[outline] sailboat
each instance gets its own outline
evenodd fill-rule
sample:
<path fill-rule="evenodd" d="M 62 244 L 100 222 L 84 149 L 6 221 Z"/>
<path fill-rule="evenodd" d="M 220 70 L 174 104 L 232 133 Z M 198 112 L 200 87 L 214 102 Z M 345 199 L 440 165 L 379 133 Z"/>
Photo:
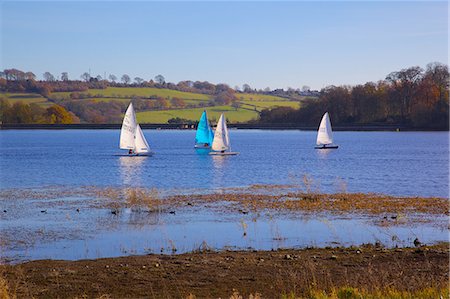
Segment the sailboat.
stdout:
<path fill-rule="evenodd" d="M 197 129 L 195 140 L 195 146 L 193 146 L 197 149 L 209 149 L 213 143 L 214 133 L 211 127 L 207 117 L 207 113 L 205 109 L 201 116 L 200 120 L 198 124 Z"/>
<path fill-rule="evenodd" d="M 222 113 L 219 119 L 216 130 L 214 135 L 214 139 L 212 145 L 212 151 L 208 154 L 213 155 L 236 155 L 239 153 L 235 152 L 231 152 L 231 145 L 230 141 L 225 117 L 223 113 Z"/>
<path fill-rule="evenodd" d="M 123 121 L 121 129 L 120 140 L 120 149 L 127 149 L 130 155 L 151 155 L 150 147 L 147 142 L 140 126 L 137 122 L 135 112 L 132 103 L 130 103 L 126 111 Z"/>
<path fill-rule="evenodd" d="M 337 145 L 333 145 L 333 141 L 332 130 L 329 114 L 327 111 L 323 116 L 319 126 L 316 144 L 315 149 L 337 149 L 338 147 Z"/>

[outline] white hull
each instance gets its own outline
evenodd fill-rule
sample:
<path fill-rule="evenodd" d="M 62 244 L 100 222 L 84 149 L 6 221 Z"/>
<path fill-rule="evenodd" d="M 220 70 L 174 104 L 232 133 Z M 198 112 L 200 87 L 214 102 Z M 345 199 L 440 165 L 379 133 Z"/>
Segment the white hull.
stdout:
<path fill-rule="evenodd" d="M 336 145 L 322 145 L 318 146 L 315 146 L 315 149 L 336 149 L 339 147 Z"/>
<path fill-rule="evenodd" d="M 132 157 L 147 156 L 153 156 L 154 153 L 152 152 L 148 152 L 146 153 L 138 153 L 128 154 L 125 156 Z"/>
<path fill-rule="evenodd" d="M 219 152 L 213 151 L 208 154 L 210 155 L 226 156 L 231 155 L 237 155 L 240 153 L 236 152 Z"/>

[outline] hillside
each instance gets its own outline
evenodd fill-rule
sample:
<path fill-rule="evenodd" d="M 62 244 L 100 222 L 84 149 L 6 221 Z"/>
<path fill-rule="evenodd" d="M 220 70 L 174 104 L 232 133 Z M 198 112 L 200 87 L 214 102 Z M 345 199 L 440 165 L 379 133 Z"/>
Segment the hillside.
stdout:
<path fill-rule="evenodd" d="M 52 92 L 46 98 L 36 93 L 1 93 L 0 96 L 7 99 L 10 104 L 21 101 L 26 104 L 36 103 L 43 108 L 47 108 L 55 104 L 59 104 L 75 114 L 83 121 L 79 111 L 89 109 L 103 115 L 98 121 L 111 122 L 119 122 L 129 102 L 134 101 L 137 112 L 138 121 L 142 123 L 166 123 L 171 119 L 178 118 L 191 121 L 197 121 L 203 110 L 207 110 L 212 121 L 218 119 L 221 113 L 225 113 L 229 122 L 233 123 L 257 120 L 261 111 L 266 108 L 283 107 L 300 108 L 300 102 L 269 95 L 245 93 L 235 93 L 236 99 L 235 104 L 221 105 L 214 102 L 214 95 L 179 91 L 170 89 L 145 87 L 108 87 L 104 89 L 91 89 L 81 92 Z M 108 108 L 115 113 L 119 110 L 119 114 L 112 118 L 108 118 Z"/>

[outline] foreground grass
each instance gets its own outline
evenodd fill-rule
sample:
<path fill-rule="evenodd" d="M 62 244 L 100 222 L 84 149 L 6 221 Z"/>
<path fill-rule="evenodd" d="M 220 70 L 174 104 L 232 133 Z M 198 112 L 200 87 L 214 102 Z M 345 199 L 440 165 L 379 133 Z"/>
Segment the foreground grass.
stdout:
<path fill-rule="evenodd" d="M 90 260 L 68 261 L 45 260 L 28 262 L 16 265 L 0 265 L 0 298 L 232 298 L 281 298 L 286 299 L 309 298 L 382 298 L 449 298 L 448 285 L 448 243 L 429 247 L 394 249 L 386 249 L 368 245 L 357 248 L 314 248 L 298 250 L 258 251 L 228 251 L 216 252 L 204 249 L 189 253 L 177 255 L 163 255 L 157 254 Z"/>

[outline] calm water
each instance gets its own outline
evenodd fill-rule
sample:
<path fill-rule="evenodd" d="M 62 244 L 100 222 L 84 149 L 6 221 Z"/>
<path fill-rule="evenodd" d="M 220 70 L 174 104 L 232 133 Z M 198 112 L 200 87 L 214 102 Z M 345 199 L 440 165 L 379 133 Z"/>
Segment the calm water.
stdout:
<path fill-rule="evenodd" d="M 340 149 L 327 151 L 313 150 L 316 132 L 302 131 L 231 130 L 230 134 L 233 150 L 241 153 L 237 156 L 227 157 L 212 157 L 193 149 L 194 131 L 163 131 L 148 130 L 144 132 L 152 148 L 156 153 L 153 157 L 133 158 L 120 156 L 121 152 L 118 148 L 119 130 L 104 130 L 18 131 L 0 131 L 0 189 L 29 187 L 94 185 L 99 186 L 132 186 L 155 187 L 159 189 L 214 189 L 224 187 L 247 186 L 253 184 L 299 184 L 305 174 L 313 180 L 313 187 L 323 192 L 335 192 L 345 188 L 350 192 L 375 192 L 396 195 L 415 195 L 448 197 L 449 153 L 448 132 L 335 132 L 335 139 Z"/>
<path fill-rule="evenodd" d="M 301 184 L 304 175 L 309 175 L 313 189 L 325 192 L 347 191 L 352 192 L 375 192 L 397 195 L 416 195 L 448 197 L 449 156 L 448 132 L 338 132 L 334 134 L 340 149 L 327 151 L 313 150 L 316 132 L 234 130 L 230 132 L 233 150 L 241 153 L 237 156 L 214 157 L 193 149 L 194 131 L 158 131 L 148 130 L 144 132 L 156 154 L 151 157 L 126 157 L 118 149 L 119 130 L 20 131 L 0 131 L 0 189 L 6 197 L 0 199 L 0 218 L 1 226 L 0 261 L 11 262 L 46 258 L 61 259 L 74 259 L 108 257 L 155 252 L 177 253 L 195 250 L 204 242 L 214 249 L 235 248 L 273 249 L 312 246 L 356 245 L 378 241 L 387 246 L 412 246 L 413 239 L 418 238 L 425 243 L 448 241 L 448 217 L 444 215 L 398 215 L 397 220 L 390 220 L 392 215 L 335 215 L 324 213 L 305 213 L 297 212 L 286 214 L 269 211 L 244 215 L 235 211 L 217 211 L 200 207 L 184 207 L 172 214 L 167 212 L 155 214 L 139 213 L 126 210 L 114 216 L 108 208 L 92 207 L 96 199 L 77 192 L 67 195 L 62 190 L 86 186 L 126 186 L 155 187 L 160 191 L 176 193 L 198 191 L 209 192 L 228 187 L 245 187 L 254 184 Z M 52 190 L 60 195 L 35 197 L 22 194 L 24 189 L 41 191 Z M 383 223 L 385 216 L 389 224 Z"/>

